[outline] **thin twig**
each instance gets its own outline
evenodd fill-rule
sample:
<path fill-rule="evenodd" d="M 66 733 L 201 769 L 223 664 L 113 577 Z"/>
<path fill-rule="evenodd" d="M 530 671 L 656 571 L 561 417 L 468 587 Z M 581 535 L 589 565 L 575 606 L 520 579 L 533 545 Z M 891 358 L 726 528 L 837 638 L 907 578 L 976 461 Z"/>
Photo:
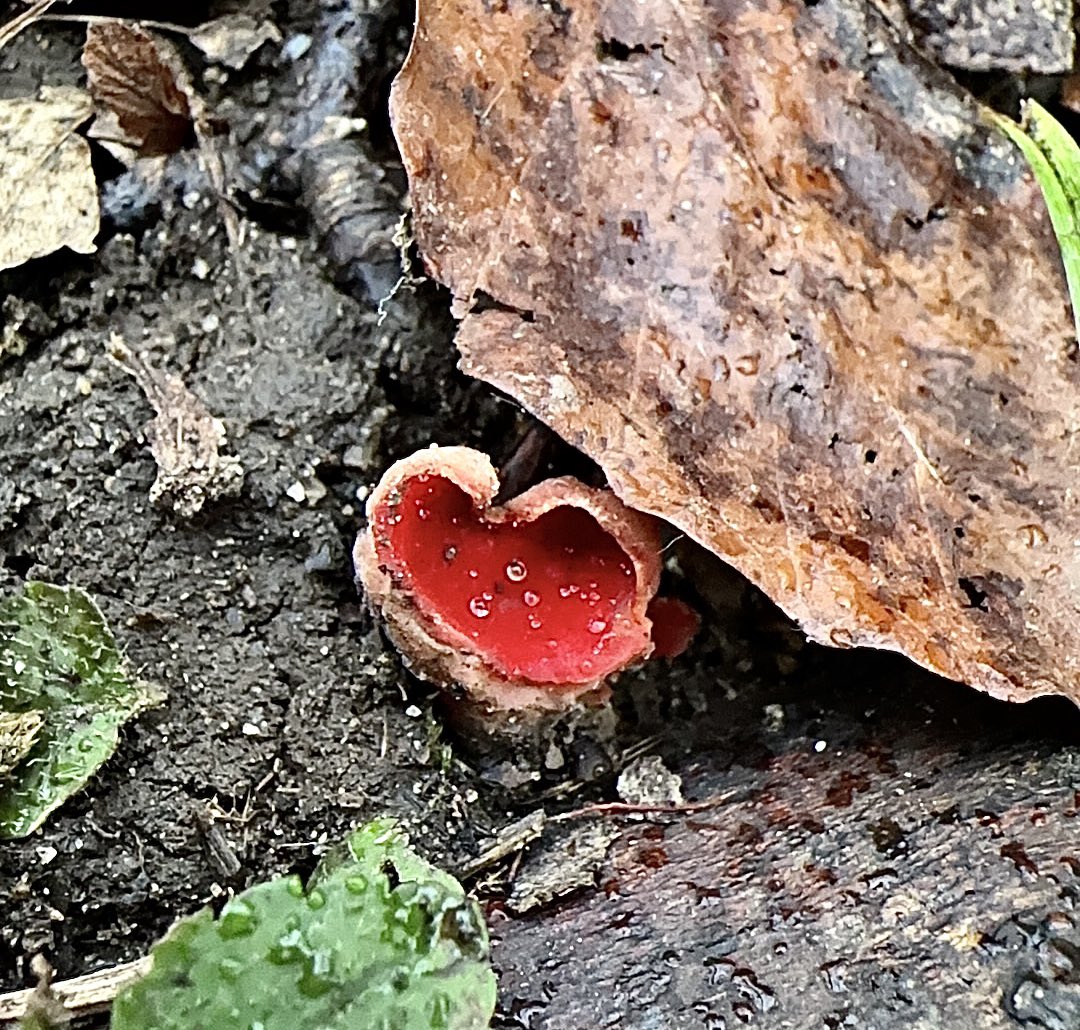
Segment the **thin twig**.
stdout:
<path fill-rule="evenodd" d="M 151 29 L 178 34 L 188 37 L 197 31 L 201 26 L 185 26 L 179 24 L 149 19 L 104 15 L 82 14 L 48 14 L 40 16 L 40 20 L 52 22 L 70 22 L 88 24 L 103 24 L 120 23 L 137 27 Z"/>
<path fill-rule="evenodd" d="M 129 985 L 145 975 L 151 967 L 152 959 L 148 956 L 131 962 L 100 970 L 75 978 L 52 982 L 50 990 L 72 1015 L 84 1016 L 107 1009 L 119 993 Z M 28 988 L 0 995 L 0 1022 L 13 1021 L 21 1018 L 26 1011 L 26 1006 L 35 989 Z"/>
<path fill-rule="evenodd" d="M 57 0 L 36 0 L 31 6 L 0 27 L 0 50 L 17 35 L 36 21 L 42 18 L 45 13 L 50 9 Z"/>
<path fill-rule="evenodd" d="M 492 844 L 480 854 L 460 868 L 459 876 L 464 879 L 471 878 L 515 852 L 520 854 L 525 846 L 541 834 L 546 821 L 546 813 L 541 809 L 533 812 L 502 829 Z"/>
<path fill-rule="evenodd" d="M 549 822 L 559 822 L 582 818 L 598 816 L 647 815 L 673 815 L 694 813 L 716 807 L 730 800 L 738 792 L 731 790 L 700 801 L 668 805 L 645 804 L 618 802 L 599 803 L 585 806 L 581 808 L 549 817 Z"/>

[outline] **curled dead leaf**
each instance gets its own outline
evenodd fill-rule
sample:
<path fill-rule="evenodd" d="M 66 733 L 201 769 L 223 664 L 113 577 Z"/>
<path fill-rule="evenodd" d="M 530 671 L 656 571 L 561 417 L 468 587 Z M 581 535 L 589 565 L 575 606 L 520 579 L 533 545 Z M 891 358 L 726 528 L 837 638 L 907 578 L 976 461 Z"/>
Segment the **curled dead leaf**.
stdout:
<path fill-rule="evenodd" d="M 571 7 L 421 2 L 413 49 L 392 93 L 393 120 L 410 179 L 417 238 L 428 266 L 455 294 L 463 368 L 506 391 L 598 461 L 625 502 L 663 517 L 743 571 L 821 643 L 894 649 L 937 672 L 1015 701 L 1055 692 L 1080 700 L 1080 494 L 1080 375 L 1058 250 L 1038 192 L 1010 144 L 984 123 L 977 106 L 906 45 L 872 4 L 856 0 L 741 0 L 716 6 L 700 0 L 586 0 Z M 483 294 L 502 309 L 470 310 Z"/>
<path fill-rule="evenodd" d="M 170 42 L 136 25 L 118 21 L 91 24 L 88 28 L 81 62 L 87 70 L 88 85 L 100 114 L 93 132 L 96 138 L 127 146 L 143 157 L 174 153 L 193 142 L 195 115 L 193 108 L 194 88 L 180 54 Z"/>

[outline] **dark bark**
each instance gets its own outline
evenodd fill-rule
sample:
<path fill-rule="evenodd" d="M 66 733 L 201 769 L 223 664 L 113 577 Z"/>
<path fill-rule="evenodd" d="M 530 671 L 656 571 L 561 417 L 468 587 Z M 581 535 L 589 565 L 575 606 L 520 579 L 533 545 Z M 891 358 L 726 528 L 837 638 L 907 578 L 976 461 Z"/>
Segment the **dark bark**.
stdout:
<path fill-rule="evenodd" d="M 668 761 L 683 772 L 688 800 L 735 793 L 708 812 L 627 821 L 597 877 L 598 886 L 526 917 L 493 917 L 502 1001 L 500 1026 L 552 1030 L 593 1030 L 597 1028 L 872 1027 L 879 1030 L 994 1030 L 1020 1026 L 1071 1030 L 1080 1024 L 1080 871 L 1077 749 L 1064 743 L 1080 730 L 1077 715 L 1066 702 L 1044 700 L 1019 710 L 917 674 L 890 657 L 869 665 L 855 656 L 824 665 L 821 680 L 747 691 L 725 706 L 729 738 L 722 748 Z M 782 704 L 763 717 L 763 702 Z"/>

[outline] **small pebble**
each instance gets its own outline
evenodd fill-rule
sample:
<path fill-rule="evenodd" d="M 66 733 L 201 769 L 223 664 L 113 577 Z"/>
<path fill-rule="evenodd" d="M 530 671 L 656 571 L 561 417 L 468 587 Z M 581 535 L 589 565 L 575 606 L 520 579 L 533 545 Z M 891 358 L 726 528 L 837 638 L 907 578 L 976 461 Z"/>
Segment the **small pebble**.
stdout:
<path fill-rule="evenodd" d="M 282 58 L 288 61 L 295 61 L 304 56 L 309 49 L 312 43 L 312 36 L 301 33 L 292 36 L 286 41 L 282 48 L 281 53 Z"/>
<path fill-rule="evenodd" d="M 364 467 L 366 463 L 365 454 L 365 447 L 357 443 L 346 448 L 342 456 L 342 462 L 346 467 L 353 468 L 360 468 Z"/>

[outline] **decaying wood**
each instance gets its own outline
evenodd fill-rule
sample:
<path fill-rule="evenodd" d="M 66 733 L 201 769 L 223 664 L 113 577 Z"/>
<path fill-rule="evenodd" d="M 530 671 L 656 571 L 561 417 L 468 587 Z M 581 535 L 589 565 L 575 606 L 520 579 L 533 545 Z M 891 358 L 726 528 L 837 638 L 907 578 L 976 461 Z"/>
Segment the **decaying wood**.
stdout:
<path fill-rule="evenodd" d="M 704 730 L 670 766 L 684 778 L 689 797 L 713 796 L 707 811 L 642 813 L 604 820 L 622 829 L 592 885 L 523 917 L 492 918 L 493 959 L 500 976 L 500 1027 L 539 1030 L 701 1030 L 749 1026 L 764 1030 L 859 1027 L 880 1030 L 1071 1030 L 1080 1025 L 1080 945 L 1077 777 L 1077 714 L 1062 702 L 1044 700 L 1020 712 L 911 670 L 884 656 L 845 663 L 837 656 L 824 666 L 827 680 L 748 690 L 723 706 L 729 714 L 726 737 L 710 752 Z M 889 687 L 869 708 L 857 685 L 862 677 Z M 776 718 L 761 718 L 765 700 L 774 702 Z"/>
<path fill-rule="evenodd" d="M 414 47 L 392 97 L 396 131 L 410 176 L 417 238 L 431 272 L 452 288 L 463 321 L 458 338 L 464 369 L 504 389 L 601 464 L 624 501 L 670 521 L 744 572 L 820 642 L 899 650 L 926 667 L 1010 700 L 1060 692 L 1080 701 L 1080 510 L 1077 503 L 1080 372 L 1058 252 L 1038 190 L 1012 147 L 984 123 L 978 106 L 906 46 L 875 7 L 860 0 L 594 1 L 565 5 L 422 2 Z"/>

